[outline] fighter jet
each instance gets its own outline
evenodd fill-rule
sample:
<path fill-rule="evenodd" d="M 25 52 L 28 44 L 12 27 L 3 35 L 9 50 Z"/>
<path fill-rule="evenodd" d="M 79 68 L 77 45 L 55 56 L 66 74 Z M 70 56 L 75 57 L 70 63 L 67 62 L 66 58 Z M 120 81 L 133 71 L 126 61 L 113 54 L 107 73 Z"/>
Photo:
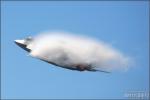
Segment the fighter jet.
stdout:
<path fill-rule="evenodd" d="M 64 62 L 58 63 L 61 58 L 55 59 L 58 61 L 52 61 L 46 58 L 39 57 L 35 57 L 50 64 L 60 67 L 72 70 L 83 71 L 94 71 L 92 72 L 98 71 L 102 72 L 109 73 L 109 72 L 101 70 L 98 70 L 94 69 L 94 68 L 91 64 L 81 63 L 71 64 L 71 63 L 67 65 L 65 63 L 65 59 Z M 15 43 L 20 47 L 29 53 L 33 52 L 32 51 L 32 48 L 29 48 L 28 45 L 29 45 L 33 42 L 31 41 L 34 41 L 34 38 L 30 37 L 27 38 L 19 40 L 14 40 Z M 64 59 L 63 57 L 62 59 Z"/>

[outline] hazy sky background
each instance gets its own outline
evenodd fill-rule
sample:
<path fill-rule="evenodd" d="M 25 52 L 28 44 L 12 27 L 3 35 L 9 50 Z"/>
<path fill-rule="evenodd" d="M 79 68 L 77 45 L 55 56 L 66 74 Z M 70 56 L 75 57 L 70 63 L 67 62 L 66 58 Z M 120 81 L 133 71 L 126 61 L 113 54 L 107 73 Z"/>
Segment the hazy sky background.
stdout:
<path fill-rule="evenodd" d="M 133 2 L 129 1 L 122 2 L 112 1 L 101 2 L 95 1 L 82 1 L 74 2 L 76 1 L 49 2 L 45 1 L 45 2 L 40 1 L 36 2 L 22 1 L 23 2 L 14 1 L 12 2 L 2 2 L 1 23 L 1 77 L 2 85 L 1 83 L 2 97 L 4 99 L 14 99 L 18 98 L 31 99 L 35 98 L 42 99 L 57 99 L 64 98 L 85 99 L 90 98 L 88 99 L 109 98 L 125 98 L 125 94 L 131 91 L 142 91 L 147 92 L 149 87 L 148 84 L 149 67 L 148 62 L 149 51 L 148 48 L 149 43 L 148 22 L 149 22 L 148 17 L 149 17 L 148 12 L 149 7 L 148 2 L 144 1 L 137 1 Z M 29 36 L 33 36 L 43 31 L 47 31 L 48 30 L 56 30 L 63 31 L 72 32 L 76 34 L 80 34 L 98 39 L 106 42 L 110 44 L 121 51 L 125 54 L 133 58 L 135 63 L 127 72 L 117 72 L 108 74 L 99 72 L 84 72 L 72 71 L 67 69 L 59 68 L 34 58 L 28 56 L 27 52 L 22 49 L 15 44 L 13 40 L 23 38 Z"/>

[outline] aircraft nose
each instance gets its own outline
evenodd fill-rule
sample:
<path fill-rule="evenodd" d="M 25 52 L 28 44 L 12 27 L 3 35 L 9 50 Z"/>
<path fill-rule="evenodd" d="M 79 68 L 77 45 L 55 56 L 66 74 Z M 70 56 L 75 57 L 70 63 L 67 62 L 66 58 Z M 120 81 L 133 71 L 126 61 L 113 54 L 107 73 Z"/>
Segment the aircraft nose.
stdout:
<path fill-rule="evenodd" d="M 13 41 L 17 44 L 24 44 L 24 40 L 15 40 Z"/>
<path fill-rule="evenodd" d="M 20 47 L 29 52 L 32 51 L 26 47 L 28 45 L 25 44 L 25 40 L 14 40 L 15 43 Z"/>
<path fill-rule="evenodd" d="M 21 47 L 24 46 L 25 46 L 24 41 L 25 40 L 14 40 L 14 41 L 17 45 Z"/>

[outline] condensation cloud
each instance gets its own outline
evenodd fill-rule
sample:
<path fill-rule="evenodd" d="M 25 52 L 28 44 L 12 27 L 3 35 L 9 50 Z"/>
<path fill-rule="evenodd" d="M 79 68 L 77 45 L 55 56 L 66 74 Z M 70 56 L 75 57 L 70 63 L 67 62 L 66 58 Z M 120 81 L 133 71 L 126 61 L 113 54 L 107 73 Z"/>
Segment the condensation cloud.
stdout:
<path fill-rule="evenodd" d="M 66 66 L 70 66 L 73 64 L 87 64 L 91 65 L 94 69 L 107 71 L 120 70 L 124 70 L 128 69 L 129 65 L 130 58 L 126 56 L 118 50 L 114 48 L 110 45 L 102 41 L 98 40 L 92 39 L 88 37 L 77 35 L 71 33 L 65 32 L 45 32 L 47 33 L 42 33 L 39 35 L 34 37 L 34 39 L 28 46 L 28 48 L 32 49 L 30 55 L 37 58 L 44 59 L 55 62 L 58 64 L 62 64 Z"/>

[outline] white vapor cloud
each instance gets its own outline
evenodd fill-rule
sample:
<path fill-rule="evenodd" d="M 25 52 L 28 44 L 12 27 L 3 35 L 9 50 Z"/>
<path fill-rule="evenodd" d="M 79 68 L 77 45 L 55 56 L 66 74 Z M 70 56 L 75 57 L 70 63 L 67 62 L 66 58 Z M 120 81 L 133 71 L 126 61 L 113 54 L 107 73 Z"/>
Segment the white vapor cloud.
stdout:
<path fill-rule="evenodd" d="M 37 58 L 43 59 L 57 63 L 59 65 L 70 66 L 74 64 L 86 64 L 91 65 L 94 69 L 99 70 L 107 71 L 122 70 L 127 70 L 129 66 L 130 58 L 126 56 L 125 55 L 108 44 L 104 42 L 93 39 L 87 37 L 74 35 L 72 33 L 62 32 L 45 32 L 47 33 L 42 33 L 34 38 L 34 40 L 26 47 L 31 49 L 30 55 Z"/>

